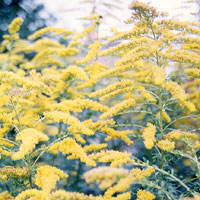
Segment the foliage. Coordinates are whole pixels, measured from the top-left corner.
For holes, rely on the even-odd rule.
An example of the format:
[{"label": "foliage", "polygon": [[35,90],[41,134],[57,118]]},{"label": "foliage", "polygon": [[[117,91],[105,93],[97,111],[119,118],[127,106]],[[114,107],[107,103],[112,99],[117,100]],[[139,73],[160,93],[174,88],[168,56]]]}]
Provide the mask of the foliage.
[{"label": "foliage", "polygon": [[[98,37],[87,46],[87,35],[93,31],[98,31],[98,26],[103,22],[98,15],[91,15],[86,19],[92,21],[91,26],[85,28],[80,34],[62,28],[46,27],[29,36],[28,40],[20,40],[18,32],[22,23],[22,18],[17,18],[8,26],[9,34],[4,36],[4,40],[1,44],[0,65],[0,123],[0,142],[1,164],[0,175],[2,192],[0,199],[46,199],[115,200],[135,199],[140,200],[192,198],[198,200],[200,196],[200,166],[199,159],[200,147],[199,124],[200,95],[199,86],[200,69],[199,44],[200,24],[191,22],[179,22],[165,18],[165,13],[158,12],[151,6],[136,1],[129,6],[133,13],[127,23],[133,23],[133,28],[129,31],[122,32],[114,30],[113,36],[101,41]],[[105,64],[108,56],[113,58],[114,65]],[[86,50],[87,54],[83,55]]]}]

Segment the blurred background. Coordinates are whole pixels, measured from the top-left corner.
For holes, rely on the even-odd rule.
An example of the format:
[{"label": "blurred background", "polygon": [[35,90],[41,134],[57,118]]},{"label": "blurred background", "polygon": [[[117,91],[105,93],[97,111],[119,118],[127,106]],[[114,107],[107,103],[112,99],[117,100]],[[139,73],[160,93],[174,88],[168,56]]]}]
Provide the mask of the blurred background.
[{"label": "blurred background", "polygon": [[[6,33],[8,25],[14,18],[18,16],[23,18],[24,22],[20,33],[22,38],[25,38],[33,32],[41,28],[46,26],[63,27],[71,30],[80,31],[87,25],[85,21],[79,18],[87,16],[93,13],[98,14],[103,17],[103,25],[99,28],[101,28],[100,32],[102,35],[106,35],[110,33],[110,27],[114,27],[122,30],[129,29],[128,25],[124,23],[124,20],[128,19],[130,15],[130,11],[128,7],[132,0],[73,0],[4,0],[0,0],[0,42],[2,39],[2,35]],[[197,21],[200,19],[199,16],[200,0],[170,0],[166,1],[160,0],[140,0],[145,3],[149,2],[153,6],[157,7],[161,11],[166,11],[169,13],[169,17],[176,19]]]}]

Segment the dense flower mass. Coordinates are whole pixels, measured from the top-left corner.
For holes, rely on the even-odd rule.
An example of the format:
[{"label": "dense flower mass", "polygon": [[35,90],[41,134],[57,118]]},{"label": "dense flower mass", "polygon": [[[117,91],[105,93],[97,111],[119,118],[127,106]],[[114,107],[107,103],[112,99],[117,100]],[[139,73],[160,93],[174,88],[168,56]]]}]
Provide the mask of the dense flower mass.
[{"label": "dense flower mass", "polygon": [[0,45],[0,157],[1,161],[0,176],[0,200],[13,199],[22,200],[152,200],[199,199],[200,157],[200,137],[199,133],[200,119],[200,93],[199,89],[200,81],[200,54],[199,47],[200,23],[188,22],[181,22],[165,18],[166,14],[160,12],[148,5],[135,0],[130,6],[133,15],[125,23],[133,23],[131,30],[119,31],[114,28],[111,36],[102,38],[98,36],[104,19],[97,12],[100,4],[110,10],[114,7],[120,9],[117,4],[104,0],[98,1],[84,0],[81,4],[94,4],[91,15],[81,18],[90,24],[80,34],[63,28],[49,27],[42,28],[34,33],[27,39],[21,39],[19,33],[23,20],[19,18],[14,19],[8,27],[8,33]]}]

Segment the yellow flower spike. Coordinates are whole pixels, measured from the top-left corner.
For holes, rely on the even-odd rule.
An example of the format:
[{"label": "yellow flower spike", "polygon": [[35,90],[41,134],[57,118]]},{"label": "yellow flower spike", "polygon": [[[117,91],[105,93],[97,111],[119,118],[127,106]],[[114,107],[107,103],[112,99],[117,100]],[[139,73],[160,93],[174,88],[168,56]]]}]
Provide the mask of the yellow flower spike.
[{"label": "yellow flower spike", "polygon": [[172,81],[167,81],[169,82],[166,82],[164,86],[166,90],[170,92],[173,97],[177,99],[181,102],[184,102],[188,97],[188,96],[185,92],[183,88],[178,84],[177,83]]},{"label": "yellow flower spike", "polygon": [[16,18],[13,20],[9,26],[8,30],[11,35],[12,35],[19,31],[21,25],[23,21],[19,16],[18,18]]},{"label": "yellow flower spike", "polygon": [[86,172],[85,172],[83,176],[86,181],[88,184],[95,183],[99,184],[100,189],[103,190],[107,189],[113,185],[115,183],[122,178],[126,177],[128,174],[128,170],[123,168],[116,168],[105,166],[101,166],[103,167],[98,167],[90,170]]},{"label": "yellow flower spike", "polygon": [[119,194],[115,197],[113,197],[109,200],[130,200],[131,198],[131,192],[126,192],[122,194]]},{"label": "yellow flower spike", "polygon": [[8,141],[3,140],[2,141],[0,137],[0,146],[13,147],[14,145],[14,144]]},{"label": "yellow flower spike", "polygon": [[196,141],[196,144],[194,145],[194,149],[200,148],[200,141]]},{"label": "yellow flower spike", "polygon": [[174,150],[175,146],[175,143],[166,139],[167,140],[161,140],[155,145],[157,146],[161,149],[165,151],[170,151]]},{"label": "yellow flower spike", "polygon": [[105,70],[109,68],[109,67],[100,63],[96,61],[90,65],[89,65],[84,69],[87,71],[91,78],[93,78],[97,76],[101,73],[105,71],[107,71]]},{"label": "yellow flower spike", "polygon": [[108,107],[99,103],[88,99],[83,99],[77,98],[74,100],[65,100],[57,104],[51,105],[50,106],[50,107],[55,109],[58,110],[65,112],[70,112],[68,111],[75,112],[81,112],[85,109],[90,109],[94,111],[99,111],[104,112],[108,110]]},{"label": "yellow flower spike", "polygon": [[96,166],[96,165],[95,161],[88,156],[87,155],[82,147],[72,138],[67,138],[65,139],[61,142],[59,146],[59,150],[65,155],[66,154],[72,154],[66,158],[68,159],[79,159],[83,162],[90,166]]},{"label": "yellow flower spike", "polygon": [[104,198],[107,200],[107,199],[111,199],[114,194],[116,193],[123,192],[129,189],[129,188],[133,183],[137,183],[137,181],[140,181],[146,177],[148,177],[155,171],[151,168],[148,168],[144,170],[142,170],[138,168],[133,168],[129,173],[129,174],[121,178],[117,183],[118,184],[113,185],[113,186],[108,188],[106,192],[104,194]]},{"label": "yellow flower spike", "polygon": [[153,124],[149,123],[148,123],[146,128],[143,129],[142,136],[144,140],[144,144],[147,149],[152,149],[153,146],[155,141],[156,128]]},{"label": "yellow flower spike", "polygon": [[184,101],[182,102],[183,104],[186,108],[188,110],[191,112],[193,112],[197,111],[197,110],[194,104],[190,101]]},{"label": "yellow flower spike", "polygon": [[75,192],[70,192],[63,190],[58,190],[54,192],[50,195],[49,200],[59,200],[63,199],[64,200],[64,199],[69,200],[103,200],[105,199],[101,196],[86,195],[86,194]]},{"label": "yellow flower spike", "polygon": [[99,162],[105,163],[110,162],[111,162],[111,167],[115,167],[124,165],[130,162],[131,161],[130,158],[131,154],[124,152],[120,152],[111,150],[109,151],[110,150],[105,151],[103,150],[95,154],[90,154],[89,157],[90,158]]},{"label": "yellow flower spike", "polygon": [[171,118],[170,117],[164,109],[162,112],[162,116],[165,121],[169,123],[171,122]]},{"label": "yellow flower spike", "polygon": [[85,126],[93,130],[94,131],[101,131],[101,129],[106,127],[115,125],[115,121],[112,119],[108,119],[110,120],[100,121],[100,120],[96,122],[92,122],[92,120],[85,120],[83,123]]},{"label": "yellow flower spike", "polygon": [[164,70],[163,68],[156,66],[155,65],[152,69],[153,71],[153,75],[154,83],[157,85],[162,85],[164,83],[166,76],[165,68]]},{"label": "yellow flower spike", "polygon": [[89,152],[98,151],[107,147],[108,145],[105,143],[101,143],[103,144],[92,144],[88,145],[83,148],[85,152]]},{"label": "yellow flower spike", "polygon": [[195,77],[200,77],[200,69],[194,68],[188,68],[190,69],[185,69],[184,71],[188,76]]},{"label": "yellow flower spike", "polygon": [[15,200],[23,200],[28,198],[29,196],[29,199],[38,200],[46,200],[48,196],[48,192],[47,194],[46,192],[35,189],[28,189],[24,191],[19,194],[15,197]]},{"label": "yellow flower spike", "polygon": [[142,91],[141,93],[144,98],[151,102],[157,102],[157,101],[151,93],[147,91]]},{"label": "yellow flower spike", "polygon": [[37,186],[42,189],[42,191],[46,192],[47,193],[51,192],[56,186],[56,182],[60,180],[62,178],[68,178],[68,175],[66,174],[61,170],[55,167],[47,165],[43,166],[42,166],[38,168],[37,169],[37,173],[36,173],[34,181]]},{"label": "yellow flower spike", "polygon": [[105,139],[105,141],[111,140],[112,139],[119,138],[121,139],[129,145],[133,144],[133,140],[132,142],[128,137],[129,134],[133,132],[134,131],[125,130],[127,131],[118,131],[114,129],[110,128],[105,128],[105,127],[101,129],[102,132],[106,132],[108,135]]},{"label": "yellow flower spike", "polygon": [[90,94],[89,97],[92,97],[90,98],[95,97],[102,96],[115,91],[115,90],[124,88],[132,85],[135,84],[135,81],[129,80],[121,80],[123,81],[116,82],[102,89],[97,91]]},{"label": "yellow flower spike", "polygon": [[73,134],[78,134],[93,135],[94,133],[95,132],[91,130],[85,126],[84,125],[82,122],[75,117],[66,112],[57,111],[54,111],[50,112],[45,112],[44,115],[47,119],[50,119],[54,121],[55,122],[61,122],[61,121],[71,126],[67,130]]},{"label": "yellow flower spike", "polygon": [[2,168],[0,168],[0,176],[2,176],[3,175],[6,180],[13,179],[27,179],[29,176],[27,168],[24,167],[24,168],[15,167],[11,166],[6,166]]},{"label": "yellow flower spike", "polygon": [[24,158],[25,155],[32,152],[36,145],[37,144],[41,141],[48,141],[49,138],[46,135],[39,131],[35,129],[31,128],[27,128],[18,133],[16,137],[16,141],[22,141],[22,144],[21,144],[18,152],[13,153],[12,158],[14,160],[19,160],[23,158]]},{"label": "yellow flower spike", "polygon": [[47,152],[51,153],[55,155],[57,155],[59,151],[60,143],[58,142],[56,143],[54,143],[54,144],[49,147],[51,148],[48,148]]},{"label": "yellow flower spike", "polygon": [[185,139],[195,141],[199,140],[200,138],[197,133],[193,133],[187,132],[180,130],[175,130],[170,132],[166,135],[165,136],[166,138],[172,140],[176,140],[183,139],[183,140]]},{"label": "yellow flower spike", "polygon": [[47,33],[53,33],[53,35],[57,35],[62,34],[65,36],[68,35],[75,34],[74,32],[66,30],[67,29],[61,28],[50,27],[47,27],[43,28],[37,31],[28,38],[30,40],[34,40],[42,36]]},{"label": "yellow flower spike", "polygon": [[71,75],[73,77],[71,78],[76,78],[86,81],[90,80],[89,79],[87,75],[84,70],[84,69],[81,68],[76,66],[70,66],[65,70],[64,70],[61,76],[62,81],[63,80],[67,80],[66,79],[70,78]]},{"label": "yellow flower spike", "polygon": [[124,110],[129,108],[135,105],[135,100],[131,98],[132,99],[128,99],[121,102],[117,104],[109,109],[108,110],[107,112],[103,113],[100,117],[100,119],[103,119],[111,117],[117,115],[119,112],[124,111]]},{"label": "yellow flower spike", "polygon": [[106,192],[104,193],[104,197],[106,200],[111,199],[112,199],[112,196],[116,193],[123,192],[127,190],[134,181],[134,179],[132,175],[127,175],[126,177],[122,178],[118,181],[118,183],[113,186],[108,188]]},{"label": "yellow flower spike", "polygon": [[83,57],[83,59],[76,62],[77,64],[81,64],[86,63],[90,61],[97,56],[98,51],[100,47],[100,43],[97,41],[94,42],[94,43],[89,46],[90,51],[88,53],[85,57],[84,59]]},{"label": "yellow flower spike", "polygon": [[15,198],[11,195],[10,195],[8,191],[4,191],[6,192],[2,192],[0,195],[0,200],[11,200]]},{"label": "yellow flower spike", "polygon": [[139,190],[137,193],[137,200],[152,200],[156,198],[155,195],[147,191],[143,190]]},{"label": "yellow flower spike", "polygon": [[1,155],[10,156],[12,155],[11,151],[6,150],[0,147],[0,151]]}]

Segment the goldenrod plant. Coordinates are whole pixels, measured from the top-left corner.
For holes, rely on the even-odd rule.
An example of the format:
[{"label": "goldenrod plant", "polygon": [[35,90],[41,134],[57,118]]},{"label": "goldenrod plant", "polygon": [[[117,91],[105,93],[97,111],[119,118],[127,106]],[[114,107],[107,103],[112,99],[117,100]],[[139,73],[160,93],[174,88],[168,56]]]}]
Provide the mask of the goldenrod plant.
[{"label": "goldenrod plant", "polygon": [[[22,23],[21,18],[16,18],[9,27],[9,34],[4,36],[4,40],[0,46],[0,143],[1,165],[0,171],[1,189],[0,199],[33,200],[116,200],[151,200],[200,199],[200,145],[199,126],[200,122],[199,103],[200,95],[199,86],[200,82],[199,29],[200,23],[176,21],[166,18],[166,13],[157,12],[155,8],[135,0],[130,6],[132,16],[126,23],[132,24],[132,29],[128,31],[114,31],[113,35],[104,41],[97,37],[93,37],[86,54],[82,55],[87,36],[102,23],[100,16],[92,15],[86,19],[92,21],[92,25],[78,33],[62,28],[46,27],[36,32],[26,40],[20,39],[18,32]],[[113,58],[114,64],[105,64],[105,59],[108,55]]]}]

